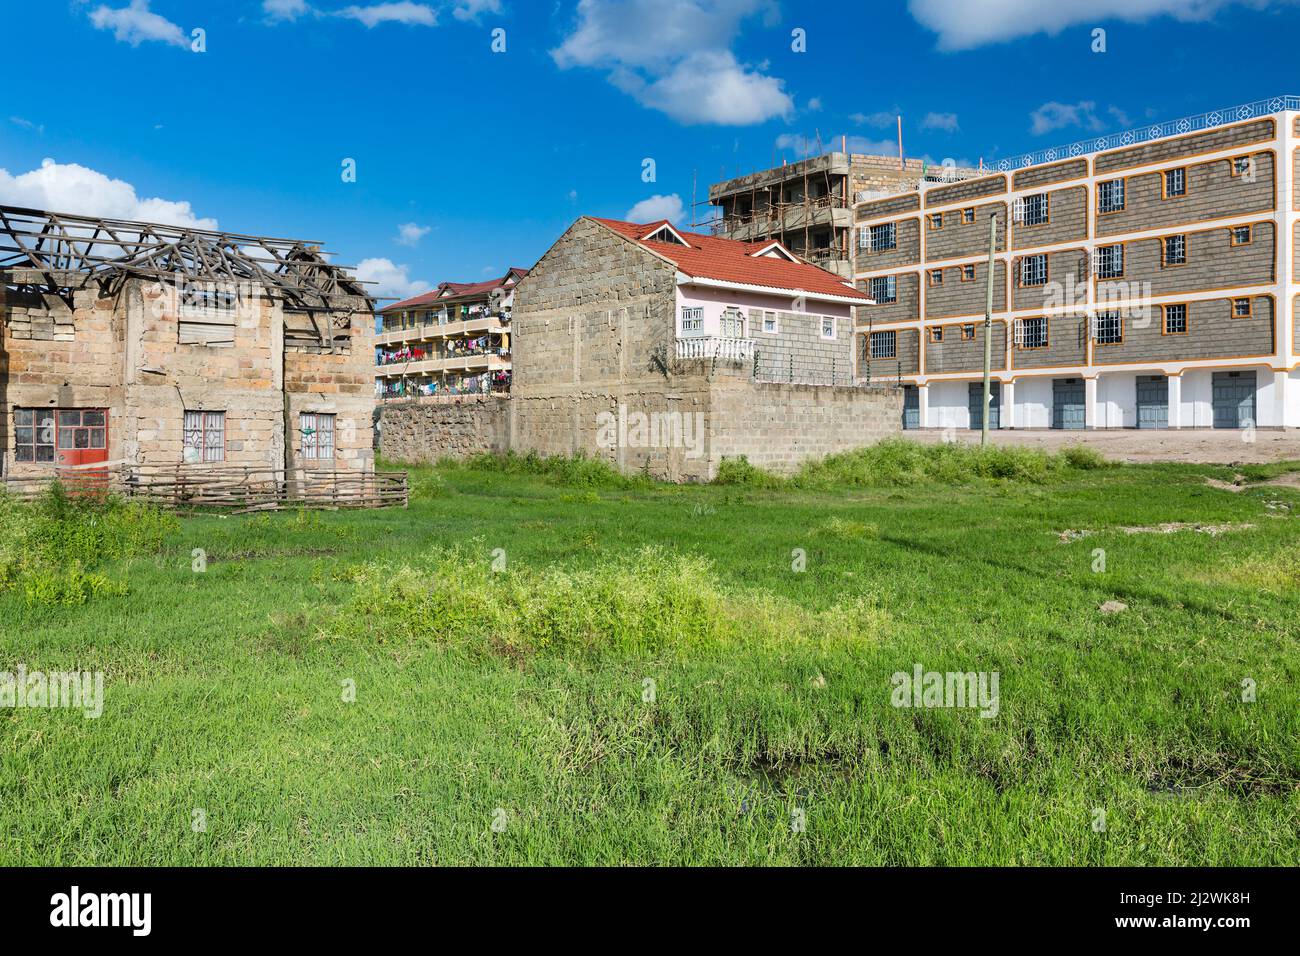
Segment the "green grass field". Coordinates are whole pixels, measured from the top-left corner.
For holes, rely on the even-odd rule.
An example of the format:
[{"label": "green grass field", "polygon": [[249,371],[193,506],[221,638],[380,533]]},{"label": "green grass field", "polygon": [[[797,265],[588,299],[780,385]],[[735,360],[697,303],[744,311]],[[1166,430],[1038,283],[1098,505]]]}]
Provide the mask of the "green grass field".
[{"label": "green grass field", "polygon": [[[1017,452],[981,464],[978,453],[894,447],[877,455],[847,456],[786,482],[731,466],[720,485],[680,487],[613,477],[588,462],[416,468],[409,510],[191,517],[173,522],[130,510],[108,517],[69,506],[0,504],[0,669],[104,671],[103,716],[29,707],[0,710],[0,864],[1125,864],[1300,864],[1300,492],[1261,484],[1236,493],[1205,485],[1231,470],[1189,466],[1096,467]],[[895,708],[891,675],[923,670],[999,673],[998,715],[985,720],[975,708]],[[1223,531],[1124,532],[1174,522],[1231,526]]]}]

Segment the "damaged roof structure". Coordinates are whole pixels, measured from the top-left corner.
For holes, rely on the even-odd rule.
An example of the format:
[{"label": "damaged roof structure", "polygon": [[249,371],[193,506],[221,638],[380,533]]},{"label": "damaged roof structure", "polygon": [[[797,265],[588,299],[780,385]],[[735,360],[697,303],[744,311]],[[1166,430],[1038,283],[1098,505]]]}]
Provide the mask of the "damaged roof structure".
[{"label": "damaged roof structure", "polygon": [[112,461],[134,466],[192,465],[266,467],[290,474],[308,470],[373,470],[371,434],[374,300],[348,269],[330,262],[319,243],[0,205],[0,451],[0,475],[43,474],[58,468]]}]

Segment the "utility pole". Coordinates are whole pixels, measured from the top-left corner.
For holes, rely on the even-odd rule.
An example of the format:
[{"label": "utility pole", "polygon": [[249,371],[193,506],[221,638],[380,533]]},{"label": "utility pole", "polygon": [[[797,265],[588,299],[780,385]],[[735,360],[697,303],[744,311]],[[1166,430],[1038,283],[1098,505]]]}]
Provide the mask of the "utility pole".
[{"label": "utility pole", "polygon": [[997,228],[997,216],[994,212],[990,218],[990,233],[988,267],[988,273],[986,279],[986,306],[984,328],[983,410],[981,433],[981,446],[988,444],[991,390],[991,355],[993,292]]}]

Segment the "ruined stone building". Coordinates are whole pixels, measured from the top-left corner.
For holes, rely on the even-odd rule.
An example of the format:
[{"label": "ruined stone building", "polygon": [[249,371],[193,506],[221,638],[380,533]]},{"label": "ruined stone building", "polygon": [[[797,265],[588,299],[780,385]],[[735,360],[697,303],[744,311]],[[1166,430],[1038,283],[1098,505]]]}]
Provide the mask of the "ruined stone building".
[{"label": "ruined stone building", "polygon": [[7,477],[52,476],[57,466],[121,462],[124,466],[253,467],[300,472],[372,470],[371,418],[374,405],[373,301],[347,272],[327,261],[316,246],[302,242],[0,207],[0,450],[0,473]]}]

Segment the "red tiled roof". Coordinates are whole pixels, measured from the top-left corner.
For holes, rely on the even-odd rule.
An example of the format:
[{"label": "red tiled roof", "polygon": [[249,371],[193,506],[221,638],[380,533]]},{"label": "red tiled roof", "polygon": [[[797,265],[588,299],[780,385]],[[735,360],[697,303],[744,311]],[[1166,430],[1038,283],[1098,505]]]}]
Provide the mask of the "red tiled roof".
[{"label": "red tiled roof", "polygon": [[770,288],[840,296],[868,301],[869,297],[838,276],[816,266],[803,262],[791,262],[779,257],[753,255],[758,251],[770,245],[771,241],[749,243],[674,229],[690,246],[684,246],[675,242],[647,241],[641,238],[671,223],[664,219],[647,225],[592,217],[596,221],[676,264],[680,271],[691,277]]},{"label": "red tiled roof", "polygon": [[528,270],[512,266],[503,277],[475,283],[442,282],[432,291],[396,303],[379,310],[385,312],[414,308],[438,301],[453,301],[457,299],[482,295],[503,286],[507,280],[512,278],[517,282],[528,274]]}]

